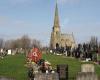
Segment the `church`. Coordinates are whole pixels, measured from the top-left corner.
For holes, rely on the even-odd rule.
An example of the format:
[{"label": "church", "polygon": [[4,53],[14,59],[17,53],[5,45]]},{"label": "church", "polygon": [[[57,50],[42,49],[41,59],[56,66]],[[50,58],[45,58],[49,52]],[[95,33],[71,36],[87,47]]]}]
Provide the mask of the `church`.
[{"label": "church", "polygon": [[54,20],[54,24],[52,29],[50,43],[50,47],[51,49],[55,49],[57,46],[58,44],[59,47],[63,47],[70,46],[72,48],[76,47],[75,46],[75,42],[73,33],[71,34],[65,34],[61,32],[60,27],[61,29],[59,22],[58,8],[57,4],[56,2],[55,13]]}]

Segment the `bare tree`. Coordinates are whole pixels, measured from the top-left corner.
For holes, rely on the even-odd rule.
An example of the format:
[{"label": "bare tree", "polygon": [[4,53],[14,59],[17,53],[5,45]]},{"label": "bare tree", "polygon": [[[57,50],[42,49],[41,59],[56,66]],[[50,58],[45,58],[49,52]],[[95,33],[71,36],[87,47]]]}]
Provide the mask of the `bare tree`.
[{"label": "bare tree", "polygon": [[41,42],[39,40],[33,39],[31,45],[31,47],[36,47],[41,48],[42,46],[41,47]]},{"label": "bare tree", "polygon": [[13,48],[11,46],[11,44],[12,40],[7,40],[6,42],[5,40],[4,48],[9,49]]},{"label": "bare tree", "polygon": [[26,49],[30,48],[31,40],[27,35],[24,35],[24,37],[23,35],[19,41],[19,44],[21,48]]},{"label": "bare tree", "polygon": [[9,40],[5,41],[5,46],[3,46],[7,49],[17,49],[15,48],[20,49],[22,48],[25,52],[29,50],[31,48],[36,47],[41,48],[41,44],[39,40],[34,39],[30,39],[27,35],[25,35],[20,38],[14,40],[13,38],[13,40]]},{"label": "bare tree", "polygon": [[93,36],[92,35],[90,42],[91,45],[96,46],[98,45],[98,41],[97,37]]},{"label": "bare tree", "polygon": [[98,41],[97,37],[93,36],[92,35],[90,42],[90,44],[93,49],[93,50],[97,50],[98,48]]},{"label": "bare tree", "polygon": [[0,48],[4,47],[3,46],[4,41],[1,37],[0,39]]},{"label": "bare tree", "polygon": [[12,49],[14,49],[19,48],[20,44],[19,46],[19,39],[15,39],[17,40],[12,40],[11,44],[10,44]]}]

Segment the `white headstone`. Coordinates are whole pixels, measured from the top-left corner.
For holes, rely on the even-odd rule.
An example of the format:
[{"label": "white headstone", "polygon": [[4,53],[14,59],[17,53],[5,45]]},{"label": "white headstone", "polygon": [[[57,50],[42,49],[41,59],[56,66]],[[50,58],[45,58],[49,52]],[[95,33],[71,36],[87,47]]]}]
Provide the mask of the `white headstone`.
[{"label": "white headstone", "polygon": [[86,62],[91,61],[91,58],[86,58]]},{"label": "white headstone", "polygon": [[11,50],[12,49],[8,50],[8,55],[11,55]]},{"label": "white headstone", "polygon": [[2,54],[3,50],[3,49],[1,49],[0,51]]},{"label": "white headstone", "polygon": [[52,49],[51,51],[50,49],[50,53],[53,53]]}]

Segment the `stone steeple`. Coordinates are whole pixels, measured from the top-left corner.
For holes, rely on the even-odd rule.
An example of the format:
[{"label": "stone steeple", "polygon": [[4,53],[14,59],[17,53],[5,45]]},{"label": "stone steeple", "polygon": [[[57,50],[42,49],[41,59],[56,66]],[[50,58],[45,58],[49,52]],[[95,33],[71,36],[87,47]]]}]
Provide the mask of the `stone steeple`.
[{"label": "stone steeple", "polygon": [[74,46],[75,48],[75,43],[74,36],[71,34],[67,34],[61,33],[60,28],[59,20],[58,9],[57,3],[56,2],[55,12],[54,19],[54,23],[51,34],[50,47],[52,49],[56,49],[58,47],[65,47],[66,45],[73,48]]},{"label": "stone steeple", "polygon": [[54,22],[53,29],[51,35],[50,47],[54,49],[56,46],[56,44],[60,44],[60,28],[59,21],[58,8],[57,4],[56,2],[55,13],[54,18]]},{"label": "stone steeple", "polygon": [[57,2],[56,5],[55,12],[54,23],[54,27],[59,27],[60,29],[59,20],[58,9]]}]

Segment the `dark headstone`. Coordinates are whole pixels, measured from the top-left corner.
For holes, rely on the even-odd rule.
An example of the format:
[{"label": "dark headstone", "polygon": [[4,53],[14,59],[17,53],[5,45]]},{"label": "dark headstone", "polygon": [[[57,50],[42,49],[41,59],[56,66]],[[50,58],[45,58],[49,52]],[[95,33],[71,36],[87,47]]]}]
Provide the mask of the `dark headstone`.
[{"label": "dark headstone", "polygon": [[57,65],[57,71],[59,75],[59,80],[68,80],[68,65],[62,64],[61,65]]}]

